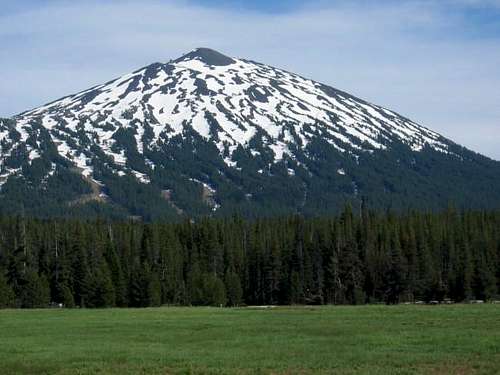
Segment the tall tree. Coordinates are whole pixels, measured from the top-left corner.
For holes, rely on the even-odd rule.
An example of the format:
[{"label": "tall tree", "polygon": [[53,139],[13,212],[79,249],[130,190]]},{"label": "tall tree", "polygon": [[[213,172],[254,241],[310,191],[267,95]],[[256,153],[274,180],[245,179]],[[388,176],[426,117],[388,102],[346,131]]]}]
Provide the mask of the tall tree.
[{"label": "tall tree", "polygon": [[7,280],[2,273],[1,271],[0,273],[0,309],[3,308],[10,308],[15,307],[16,302],[15,299],[15,295],[14,291],[11,287],[7,282]]}]

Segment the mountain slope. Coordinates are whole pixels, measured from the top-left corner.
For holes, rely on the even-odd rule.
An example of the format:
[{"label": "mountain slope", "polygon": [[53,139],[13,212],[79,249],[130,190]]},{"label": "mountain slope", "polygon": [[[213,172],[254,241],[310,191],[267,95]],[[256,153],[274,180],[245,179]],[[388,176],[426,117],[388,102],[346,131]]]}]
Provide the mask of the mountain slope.
[{"label": "mountain slope", "polygon": [[464,207],[500,206],[500,164],[465,149],[404,117],[335,89],[276,68],[246,60],[230,58],[210,49],[200,48],[166,64],[155,63],[102,85],[61,99],[0,122],[1,156],[0,182],[1,186],[0,208],[6,212],[17,212],[20,206],[36,214],[45,215],[73,213],[110,216],[171,217],[179,215],[229,214],[237,210],[247,215],[301,212],[308,214],[332,212],[347,201],[358,202],[362,199],[372,206],[401,208],[412,207],[440,208],[451,202]]}]

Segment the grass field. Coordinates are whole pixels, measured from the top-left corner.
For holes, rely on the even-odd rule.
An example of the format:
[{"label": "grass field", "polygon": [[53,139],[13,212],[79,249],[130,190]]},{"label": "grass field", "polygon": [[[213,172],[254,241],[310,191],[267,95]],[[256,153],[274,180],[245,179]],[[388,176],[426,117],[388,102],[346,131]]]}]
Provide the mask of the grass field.
[{"label": "grass field", "polygon": [[109,374],[149,373],[158,374],[222,374],[316,374],[500,374],[500,305],[417,306],[304,307],[264,309],[170,308],[87,310],[0,310],[0,374],[36,373],[59,374]]}]

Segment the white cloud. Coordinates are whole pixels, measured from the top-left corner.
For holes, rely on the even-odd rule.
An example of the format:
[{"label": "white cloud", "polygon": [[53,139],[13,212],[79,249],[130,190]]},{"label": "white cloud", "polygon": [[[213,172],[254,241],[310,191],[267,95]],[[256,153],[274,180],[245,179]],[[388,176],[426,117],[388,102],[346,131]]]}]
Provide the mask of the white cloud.
[{"label": "white cloud", "polygon": [[[491,146],[492,132],[500,133],[500,72],[500,39],[471,37],[460,33],[463,23],[463,15],[451,15],[435,2],[422,1],[392,2],[384,5],[367,2],[337,2],[335,6],[328,2],[320,2],[278,15],[236,10],[212,9],[183,2],[145,0],[139,3],[119,1],[75,3],[65,2],[0,17],[0,114],[10,115],[70,93],[86,88],[155,61],[166,61],[199,46],[208,46],[234,56],[244,57],[288,69],[350,92],[361,97],[396,110],[465,145],[499,159],[500,151]],[[448,0],[456,5],[479,6],[493,5],[500,2],[492,0]]]}]

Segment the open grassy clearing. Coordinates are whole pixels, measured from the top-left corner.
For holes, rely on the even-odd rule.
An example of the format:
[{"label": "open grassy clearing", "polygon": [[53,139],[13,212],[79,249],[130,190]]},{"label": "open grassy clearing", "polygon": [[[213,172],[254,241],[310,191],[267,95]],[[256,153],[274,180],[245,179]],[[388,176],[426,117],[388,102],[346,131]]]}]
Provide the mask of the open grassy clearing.
[{"label": "open grassy clearing", "polygon": [[500,305],[479,305],[425,306],[406,305],[394,306],[281,307],[272,309],[164,308],[134,309],[72,310],[0,310],[0,373],[5,374],[30,373],[65,374],[81,373],[120,374],[138,373],[169,374],[205,373],[294,374],[331,373],[342,374],[500,374]]}]

